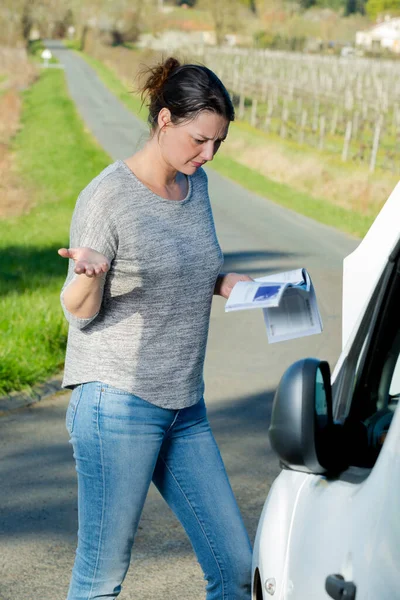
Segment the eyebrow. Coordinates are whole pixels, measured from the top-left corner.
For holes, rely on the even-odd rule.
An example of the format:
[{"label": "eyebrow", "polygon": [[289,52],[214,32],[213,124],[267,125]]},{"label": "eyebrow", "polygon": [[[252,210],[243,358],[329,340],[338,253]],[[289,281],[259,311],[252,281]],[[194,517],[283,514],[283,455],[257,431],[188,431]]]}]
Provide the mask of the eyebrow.
[{"label": "eyebrow", "polygon": [[[198,134],[197,138],[198,137],[204,138],[202,139],[204,140],[211,140],[214,138],[209,138],[205,136],[202,134]],[[219,138],[215,141],[223,141],[225,140],[227,136],[223,136],[225,137]]]}]

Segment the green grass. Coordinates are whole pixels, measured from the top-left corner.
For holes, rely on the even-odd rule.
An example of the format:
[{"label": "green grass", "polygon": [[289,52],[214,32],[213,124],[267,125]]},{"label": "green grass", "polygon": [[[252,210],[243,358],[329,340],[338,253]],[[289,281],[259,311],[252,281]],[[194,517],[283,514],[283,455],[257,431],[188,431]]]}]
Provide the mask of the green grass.
[{"label": "green grass", "polygon": [[373,221],[373,217],[361,215],[357,213],[329,203],[325,200],[312,197],[308,195],[294,190],[289,186],[268,179],[258,172],[227,157],[219,154],[213,159],[213,168],[223,175],[237,182],[247,189],[270,199],[279,204],[316,220],[355,235],[364,236]]},{"label": "green grass", "polygon": [[[347,233],[360,237],[364,236],[374,219],[374,215],[364,215],[354,211],[344,209],[322,198],[317,198],[296,190],[284,184],[276,182],[254,170],[239,163],[224,155],[222,149],[209,166],[221,174],[235,181],[244,187],[279,204],[312,218],[317,221],[337,228]],[[112,92],[133,112],[146,122],[147,112],[145,107],[140,110],[141,102],[137,95],[129,92],[114,72],[98,60],[81,52],[80,55],[95,69],[99,77]],[[237,133],[247,136],[251,135],[256,145],[266,134],[251,127],[245,122],[235,122],[232,126]],[[341,168],[353,168],[350,162],[349,164],[341,165]]]},{"label": "green grass", "polygon": [[0,395],[16,390],[27,389],[34,384],[45,379],[62,367],[68,327],[59,304],[60,289],[65,279],[67,262],[57,255],[57,248],[68,245],[70,218],[77,196],[81,189],[110,162],[109,157],[85,130],[68,95],[63,72],[58,70],[44,70],[39,80],[23,94],[22,128],[13,144],[20,181],[33,197],[36,206],[28,213],[17,218],[0,221]]}]

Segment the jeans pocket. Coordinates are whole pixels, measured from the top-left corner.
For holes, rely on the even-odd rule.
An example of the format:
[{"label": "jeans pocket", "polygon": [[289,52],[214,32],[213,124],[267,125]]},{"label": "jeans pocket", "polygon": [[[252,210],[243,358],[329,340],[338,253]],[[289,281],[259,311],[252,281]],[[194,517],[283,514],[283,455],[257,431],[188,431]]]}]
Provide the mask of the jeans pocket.
[{"label": "jeans pocket", "polygon": [[78,407],[80,401],[82,396],[83,387],[82,383],[73,389],[70,400],[67,410],[65,423],[67,430],[70,436],[73,431],[76,414]]}]

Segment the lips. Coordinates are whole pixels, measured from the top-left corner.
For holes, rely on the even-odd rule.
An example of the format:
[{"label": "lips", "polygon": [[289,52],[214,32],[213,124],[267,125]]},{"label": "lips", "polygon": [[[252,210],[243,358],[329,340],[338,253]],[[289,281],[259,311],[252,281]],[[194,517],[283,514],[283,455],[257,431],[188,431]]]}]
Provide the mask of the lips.
[{"label": "lips", "polygon": [[200,163],[193,161],[192,160],[192,164],[196,167],[197,167],[197,168],[202,166],[204,163]]}]

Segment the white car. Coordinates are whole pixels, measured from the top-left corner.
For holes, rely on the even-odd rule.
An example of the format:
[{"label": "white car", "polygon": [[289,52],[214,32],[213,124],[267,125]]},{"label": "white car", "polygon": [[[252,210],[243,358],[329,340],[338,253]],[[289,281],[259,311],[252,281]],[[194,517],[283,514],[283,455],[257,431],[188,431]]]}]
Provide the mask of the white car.
[{"label": "white car", "polygon": [[343,348],[331,379],[328,363],[314,358],[298,361],[284,373],[275,395],[269,432],[271,445],[279,457],[282,470],[272,485],[259,522],[254,548],[252,600],[400,600],[400,409],[396,410],[400,393],[400,184],[398,184],[357,249],[344,260],[343,289]]}]

